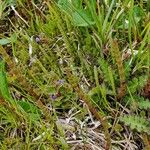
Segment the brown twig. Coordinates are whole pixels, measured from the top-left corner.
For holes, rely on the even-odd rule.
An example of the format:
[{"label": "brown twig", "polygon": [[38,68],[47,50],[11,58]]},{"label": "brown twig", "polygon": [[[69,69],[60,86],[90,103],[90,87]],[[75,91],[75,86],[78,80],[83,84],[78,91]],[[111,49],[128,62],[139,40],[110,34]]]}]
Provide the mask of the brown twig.
[{"label": "brown twig", "polygon": [[126,83],[124,69],[122,61],[122,58],[120,53],[118,44],[117,40],[111,40],[111,46],[112,54],[112,58],[113,56],[115,60],[118,68],[118,70],[120,81],[120,86],[118,90],[118,92],[117,99],[121,99],[125,96],[126,92]]}]

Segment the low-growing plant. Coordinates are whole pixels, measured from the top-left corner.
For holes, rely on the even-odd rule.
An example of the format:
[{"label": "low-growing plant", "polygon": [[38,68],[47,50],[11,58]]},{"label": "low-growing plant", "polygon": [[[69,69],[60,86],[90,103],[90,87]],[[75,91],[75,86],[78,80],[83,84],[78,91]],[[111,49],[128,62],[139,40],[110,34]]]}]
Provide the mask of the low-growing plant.
[{"label": "low-growing plant", "polygon": [[[71,125],[84,121],[81,126],[81,130],[88,121],[84,118],[88,115],[87,110],[93,114],[88,117],[98,120],[100,124],[96,130],[98,130],[98,135],[103,131],[105,141],[102,148],[106,150],[113,149],[115,145],[119,149],[126,149],[127,145],[120,144],[119,141],[126,141],[129,132],[136,146],[130,149],[149,149],[149,127],[149,109],[150,105],[149,98],[149,81],[150,73],[149,66],[150,62],[149,39],[149,34],[150,28],[148,19],[149,15],[148,8],[149,6],[148,1],[141,1],[127,0],[123,1],[115,0],[110,1],[88,0],[68,0],[46,1],[26,1],[22,0],[14,1],[0,2],[0,21],[5,19],[9,22],[8,31],[4,30],[0,35],[0,54],[2,58],[0,61],[0,112],[1,120],[0,125],[4,129],[0,137],[0,146],[4,149],[11,147],[23,149],[71,149],[76,144],[70,144],[74,138],[77,142],[81,140],[82,133],[78,133],[78,129],[71,138],[65,138],[71,133],[60,123],[63,119],[63,123],[68,121],[68,115],[75,110],[80,110],[70,116],[76,119]],[[92,139],[83,141],[84,149],[86,149],[86,144],[92,143]],[[140,141],[142,148],[136,142],[137,135],[144,141]],[[15,135],[9,145],[7,140],[12,134]],[[81,103],[87,105],[86,112],[81,105]],[[13,12],[12,15],[7,15],[8,12]],[[80,112],[80,118],[75,117]],[[76,133],[81,135],[75,138]],[[23,143],[21,148],[18,143]],[[86,130],[91,134],[90,130]]]}]

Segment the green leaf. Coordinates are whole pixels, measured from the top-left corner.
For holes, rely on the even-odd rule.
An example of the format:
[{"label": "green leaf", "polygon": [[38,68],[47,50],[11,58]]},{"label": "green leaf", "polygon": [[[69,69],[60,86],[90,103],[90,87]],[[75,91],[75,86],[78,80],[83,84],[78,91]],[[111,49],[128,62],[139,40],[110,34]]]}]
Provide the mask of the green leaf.
[{"label": "green leaf", "polygon": [[86,10],[79,10],[77,13],[77,11],[72,14],[74,24],[77,26],[86,26],[93,25],[96,23],[92,20],[92,16],[91,18],[90,16]]},{"label": "green leaf", "polygon": [[4,60],[3,62],[1,59],[0,64],[0,97],[1,95],[4,99],[9,100],[10,100],[11,96],[8,89],[8,85],[6,77],[5,66]]},{"label": "green leaf", "polygon": [[146,100],[142,100],[138,102],[138,104],[141,110],[142,109],[146,109],[144,110],[150,109],[150,102],[147,98]]},{"label": "green leaf", "polygon": [[23,109],[26,113],[35,113],[39,114],[40,112],[38,108],[39,107],[37,107],[33,104],[29,102],[25,101],[17,101],[17,102]]},{"label": "green leaf", "polygon": [[16,0],[5,0],[5,2],[9,5],[16,5]]},{"label": "green leaf", "polygon": [[11,35],[10,39],[11,43],[15,43],[17,40],[17,34],[15,33]]},{"label": "green leaf", "polygon": [[134,6],[133,11],[134,11],[134,15],[139,17],[144,15],[143,9],[142,8],[138,6]]},{"label": "green leaf", "polygon": [[82,1],[84,0],[73,0],[72,3],[73,6],[77,9],[82,9]]},{"label": "green leaf", "polygon": [[93,88],[89,91],[88,95],[91,96],[95,94],[98,94],[100,91],[100,86],[98,86]]},{"label": "green leaf", "polygon": [[144,117],[131,115],[124,115],[126,116],[121,116],[120,119],[120,121],[124,122],[126,125],[130,126],[130,127],[132,130],[135,129],[139,132],[147,132],[145,133],[149,134],[150,126],[150,122],[146,119]]},{"label": "green leaf", "polygon": [[2,38],[4,39],[0,39],[0,45],[6,45],[10,43],[11,41],[11,40],[7,38]]},{"label": "green leaf", "polygon": [[138,23],[142,18],[144,14],[143,9],[142,8],[138,6],[134,6],[133,10],[133,14],[135,18],[136,23]]},{"label": "green leaf", "polygon": [[[9,92],[8,85],[6,77],[5,66],[5,64],[3,60],[1,60],[0,63],[0,96],[6,100],[10,102],[12,103],[10,104],[14,104],[15,102],[11,96]],[[26,113],[31,113],[40,114],[40,112],[38,108],[38,107],[35,106],[31,103],[24,101],[17,101],[17,105],[18,103],[23,109]]]},{"label": "green leaf", "polygon": [[59,8],[63,9],[62,10],[67,12],[68,13],[72,12],[71,11],[71,2],[70,4],[69,0],[59,0],[58,3]]},{"label": "green leaf", "polygon": [[82,26],[84,27],[95,24],[95,23],[92,18],[91,15],[90,11],[87,9],[83,9],[82,6],[82,0],[76,0],[72,1],[66,0],[59,0],[58,3],[59,8],[60,8],[64,11],[69,15],[71,16],[75,26]]},{"label": "green leaf", "polygon": [[68,0],[59,0],[58,2],[58,6],[65,11],[68,12],[68,13],[73,11],[74,10],[78,10],[82,9],[82,0],[72,0],[74,1]]}]

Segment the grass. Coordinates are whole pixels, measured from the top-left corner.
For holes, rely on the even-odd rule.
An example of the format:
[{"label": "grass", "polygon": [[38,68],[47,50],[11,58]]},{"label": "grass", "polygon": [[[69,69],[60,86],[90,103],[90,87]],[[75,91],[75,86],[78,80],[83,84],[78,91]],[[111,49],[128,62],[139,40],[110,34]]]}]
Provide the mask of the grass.
[{"label": "grass", "polygon": [[109,1],[89,0],[77,0],[71,1],[67,0],[49,1],[27,1],[23,0],[11,1],[0,1],[0,105],[0,149],[28,150],[40,149],[38,150],[68,149],[119,150],[129,150],[150,149],[150,137],[149,132],[150,126],[149,115],[150,101],[150,88],[149,84],[150,72],[149,68],[150,64],[149,35],[150,30],[149,15],[149,0],[126,0],[122,1],[116,0]]}]

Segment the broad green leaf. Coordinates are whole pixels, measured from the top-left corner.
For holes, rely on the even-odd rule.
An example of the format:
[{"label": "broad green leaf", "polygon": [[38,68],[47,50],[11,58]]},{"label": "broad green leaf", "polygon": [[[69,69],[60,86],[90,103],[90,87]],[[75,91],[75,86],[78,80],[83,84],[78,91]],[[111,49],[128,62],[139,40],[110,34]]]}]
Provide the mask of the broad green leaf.
[{"label": "broad green leaf", "polygon": [[82,8],[82,4],[83,0],[73,0],[72,3],[72,4],[76,9],[81,10]]},{"label": "broad green leaf", "polygon": [[78,26],[87,26],[95,24],[95,23],[85,10],[81,10],[79,11],[77,13],[77,11],[72,14],[73,20],[75,25]]},{"label": "broad green leaf", "polygon": [[25,101],[18,101],[17,103],[21,106],[26,113],[35,113],[39,114],[40,112],[38,108],[39,107],[37,107],[33,104],[29,102]]},{"label": "broad green leaf", "polygon": [[5,66],[5,65],[4,61],[0,60],[0,97],[1,95],[4,99],[9,100],[10,100],[11,96],[8,89],[8,85],[6,77]]},{"label": "broad green leaf", "polygon": [[135,16],[136,16],[140,17],[144,15],[143,9],[142,8],[138,6],[134,6],[133,11]]},{"label": "broad green leaf", "polygon": [[66,13],[71,13],[71,8],[72,8],[70,0],[59,0],[58,3],[59,8],[63,9],[61,10],[68,12]]},{"label": "broad green leaf", "polygon": [[6,45],[10,43],[11,41],[11,40],[7,38],[2,38],[4,39],[0,39],[0,45]]},{"label": "broad green leaf", "polygon": [[133,10],[133,14],[136,22],[137,23],[141,20],[144,14],[143,9],[137,6],[134,6]]},{"label": "broad green leaf", "polygon": [[90,11],[86,10],[88,9],[83,9],[82,6],[82,0],[73,0],[75,1],[67,0],[59,0],[58,2],[58,6],[69,15],[71,16],[75,26],[83,26],[83,27],[95,24],[95,23],[92,18],[91,15]]},{"label": "broad green leaf", "polygon": [[73,10],[76,11],[74,10],[78,10],[82,9],[82,1],[84,0],[72,0],[74,1],[68,0],[59,0],[58,2],[58,6],[65,11],[69,13],[69,12],[73,12]]}]

